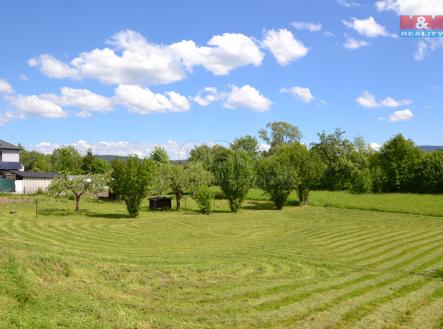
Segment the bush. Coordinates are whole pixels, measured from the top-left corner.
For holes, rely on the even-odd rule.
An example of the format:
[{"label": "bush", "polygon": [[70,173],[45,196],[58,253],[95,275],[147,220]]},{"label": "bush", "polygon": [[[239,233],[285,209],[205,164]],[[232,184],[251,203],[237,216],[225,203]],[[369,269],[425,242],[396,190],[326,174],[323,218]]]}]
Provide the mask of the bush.
[{"label": "bush", "polygon": [[365,169],[358,170],[358,169],[354,170],[351,180],[351,192],[356,193],[362,194],[364,193],[368,193],[372,191],[372,182],[371,173],[369,169],[367,168],[363,168]]},{"label": "bush", "polygon": [[194,198],[198,205],[201,212],[201,213],[209,215],[212,211],[213,210],[214,194],[209,188],[208,186],[202,185],[204,186],[200,186],[196,189]]}]

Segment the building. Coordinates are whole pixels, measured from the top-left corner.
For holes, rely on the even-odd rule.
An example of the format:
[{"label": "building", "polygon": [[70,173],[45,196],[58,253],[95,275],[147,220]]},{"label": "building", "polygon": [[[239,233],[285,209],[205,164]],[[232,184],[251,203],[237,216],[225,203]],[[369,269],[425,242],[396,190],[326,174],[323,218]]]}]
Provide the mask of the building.
[{"label": "building", "polygon": [[56,177],[56,173],[34,172],[28,172],[24,171],[24,167],[20,162],[20,153],[19,155],[20,148],[3,140],[0,140],[0,193],[32,194],[42,191],[46,191],[53,178]]},{"label": "building", "polygon": [[23,171],[24,169],[23,165],[20,162],[20,158],[19,154],[20,148],[3,140],[0,139],[0,170],[16,170]]},{"label": "building", "polygon": [[57,175],[56,173],[37,172],[13,171],[12,172],[15,176],[15,193],[20,194],[34,194],[41,191],[46,191],[51,182]]}]

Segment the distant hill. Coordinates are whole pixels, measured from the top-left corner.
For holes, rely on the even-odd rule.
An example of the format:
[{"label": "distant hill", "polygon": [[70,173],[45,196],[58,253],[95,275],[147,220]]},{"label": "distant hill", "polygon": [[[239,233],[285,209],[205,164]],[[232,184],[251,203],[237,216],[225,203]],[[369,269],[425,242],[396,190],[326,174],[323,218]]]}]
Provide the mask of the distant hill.
[{"label": "distant hill", "polygon": [[[109,162],[111,162],[116,159],[124,160],[128,157],[127,156],[109,155],[96,155],[97,157],[105,160]],[[182,164],[187,163],[188,160],[171,160],[171,163],[176,164]]]},{"label": "distant hill", "polygon": [[419,146],[417,147],[424,151],[429,152],[431,152],[437,150],[442,150],[443,152],[443,146],[429,145],[422,145],[424,146]]}]

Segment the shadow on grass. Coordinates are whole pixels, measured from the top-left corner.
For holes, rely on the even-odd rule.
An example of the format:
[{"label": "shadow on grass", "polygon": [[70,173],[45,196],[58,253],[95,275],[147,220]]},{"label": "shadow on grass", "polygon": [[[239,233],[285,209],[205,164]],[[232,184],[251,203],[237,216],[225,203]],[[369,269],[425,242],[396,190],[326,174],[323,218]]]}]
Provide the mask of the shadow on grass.
[{"label": "shadow on grass", "polygon": [[114,219],[126,219],[130,218],[128,214],[118,213],[104,213],[88,211],[82,211],[81,213],[86,216],[91,218],[95,218]]},{"label": "shadow on grass", "polygon": [[68,216],[76,214],[74,210],[69,210],[65,208],[42,208],[37,212],[41,215],[50,216],[55,216],[59,217],[60,216]]},{"label": "shadow on grass", "polygon": [[[253,210],[277,210],[273,202],[269,201],[246,201],[242,207],[242,209]],[[300,206],[300,205],[299,201],[295,200],[290,200],[285,203],[284,207],[293,206]]]}]

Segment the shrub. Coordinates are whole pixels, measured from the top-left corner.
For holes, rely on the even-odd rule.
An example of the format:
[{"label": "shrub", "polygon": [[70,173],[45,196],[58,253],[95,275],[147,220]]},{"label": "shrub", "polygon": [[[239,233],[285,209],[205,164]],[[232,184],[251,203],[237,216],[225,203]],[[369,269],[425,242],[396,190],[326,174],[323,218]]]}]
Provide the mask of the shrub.
[{"label": "shrub", "polygon": [[351,181],[351,191],[354,193],[369,193],[372,189],[372,182],[371,173],[369,169],[367,168],[363,168],[365,169],[358,170],[358,169],[354,170]]},{"label": "shrub", "polygon": [[194,198],[198,205],[201,212],[201,213],[205,214],[209,214],[213,211],[214,194],[209,188],[208,186],[204,185],[197,187]]}]

